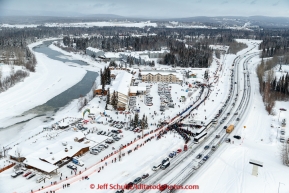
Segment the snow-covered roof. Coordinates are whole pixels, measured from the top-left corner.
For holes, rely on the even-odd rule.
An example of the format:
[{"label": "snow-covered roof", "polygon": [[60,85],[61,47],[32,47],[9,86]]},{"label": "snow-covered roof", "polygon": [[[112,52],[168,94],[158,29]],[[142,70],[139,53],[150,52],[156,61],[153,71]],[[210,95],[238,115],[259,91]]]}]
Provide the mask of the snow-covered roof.
[{"label": "snow-covered roof", "polygon": [[121,70],[112,70],[111,73],[113,74],[117,74],[115,79],[112,83],[112,85],[110,89],[111,94],[115,91],[125,95],[127,96],[129,92],[129,88],[131,83],[132,76],[133,75],[125,71]]},{"label": "snow-covered roof", "polygon": [[87,47],[86,49],[96,53],[102,51],[102,50],[95,48],[91,47]]},{"label": "snow-covered roof", "polygon": [[44,161],[42,161],[39,159],[31,157],[26,158],[23,163],[25,164],[33,167],[43,171],[49,173],[57,169],[58,169],[58,167],[52,164],[48,163]]},{"label": "snow-covered roof", "polygon": [[146,91],[146,87],[142,86],[139,86],[137,87],[138,91]]},{"label": "snow-covered roof", "polygon": [[137,93],[137,86],[130,86],[130,93]]},{"label": "snow-covered roof", "polygon": [[[52,164],[54,164],[63,159],[67,157],[72,157],[83,148],[89,147],[89,145],[82,143],[72,141],[68,141],[66,146],[65,146],[60,143],[56,143],[49,146],[48,145],[48,149],[45,147],[39,150],[38,154],[39,158],[43,159]],[[67,148],[67,152],[66,153],[65,148]],[[70,148],[71,146],[72,148],[72,149]],[[52,155],[51,153],[52,151]]]},{"label": "snow-covered roof", "polygon": [[146,87],[142,86],[130,86],[130,93],[137,93],[139,91],[146,91]]},{"label": "snow-covered roof", "polygon": [[[76,137],[78,140],[84,138],[84,134],[81,132],[77,132],[70,130],[64,132],[60,130],[54,131],[47,133],[43,133],[43,134],[25,141],[18,146],[13,147],[9,152],[9,156],[10,155],[14,157],[18,157],[17,152],[20,152],[21,157],[28,157],[39,158],[43,159],[52,164],[53,164],[64,158],[68,157],[72,157],[72,156],[83,148],[89,147],[89,144],[80,143],[75,141]],[[64,152],[66,146],[69,152]],[[67,144],[65,147],[63,143]],[[72,146],[72,149],[69,147]]]},{"label": "snow-covered roof", "polygon": [[[110,85],[105,85],[105,90],[108,90],[109,86]],[[98,85],[97,89],[102,89],[102,85]]]},{"label": "snow-covered roof", "polygon": [[107,58],[120,58],[120,54],[115,52],[105,52],[104,56]]},{"label": "snow-covered roof", "polygon": [[140,58],[145,60],[149,60],[149,55],[145,54],[142,54],[141,56],[140,54]]}]

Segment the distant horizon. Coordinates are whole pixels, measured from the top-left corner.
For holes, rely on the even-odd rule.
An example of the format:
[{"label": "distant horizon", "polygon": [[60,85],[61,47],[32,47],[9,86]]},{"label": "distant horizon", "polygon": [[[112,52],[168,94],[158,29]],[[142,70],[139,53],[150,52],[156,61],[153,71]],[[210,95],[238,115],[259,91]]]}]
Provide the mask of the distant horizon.
[{"label": "distant horizon", "polygon": [[40,0],[0,0],[0,16],[44,16],[67,17],[78,17],[95,14],[112,14],[125,17],[163,19],[174,18],[203,17],[248,17],[253,16],[276,17],[289,17],[289,0],[240,0],[182,0],[178,1],[170,0],[148,0],[144,1],[126,0],[121,1],[107,0]]},{"label": "distant horizon", "polygon": [[212,18],[216,17],[217,18],[223,17],[242,18],[259,17],[278,18],[288,18],[289,20],[289,16],[276,16],[256,15],[250,15],[246,16],[236,15],[225,15],[211,16],[201,15],[182,17],[158,17],[138,16],[128,16],[116,14],[104,13],[102,14],[86,14],[68,15],[49,15],[51,14],[43,15],[32,15],[27,14],[11,15],[1,15],[0,13],[0,17],[49,17],[68,18],[76,18],[103,17],[107,16],[107,19],[114,18],[112,19],[119,19],[123,18],[124,19],[128,18],[133,19],[135,18],[140,19],[166,19],[164,20],[171,19],[199,18],[197,17],[201,18],[203,17]]}]

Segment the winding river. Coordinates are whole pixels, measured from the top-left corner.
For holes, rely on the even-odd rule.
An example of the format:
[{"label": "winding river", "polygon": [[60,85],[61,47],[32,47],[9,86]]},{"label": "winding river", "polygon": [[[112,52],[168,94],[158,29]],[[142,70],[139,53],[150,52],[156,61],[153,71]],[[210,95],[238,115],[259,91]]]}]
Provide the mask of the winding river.
[{"label": "winding river", "polygon": [[[5,128],[0,128],[0,136],[2,135],[4,138],[0,137],[0,142],[1,141],[4,142],[6,141],[4,136],[17,135],[17,132],[21,130],[25,124],[29,124],[29,122],[37,121],[38,122],[47,122],[51,120],[51,116],[61,108],[66,106],[68,104],[74,99],[78,99],[80,95],[84,96],[88,94],[92,87],[98,76],[98,72],[88,71],[87,72],[84,77],[76,84],[70,88],[64,91],[58,95],[52,98],[44,104],[38,106],[23,113],[23,115],[28,115],[33,114],[33,118],[27,119]],[[48,58],[66,63],[77,65],[89,65],[85,62],[80,60],[73,60],[68,58],[71,56],[67,56],[57,51],[53,50],[48,46],[54,41],[45,41],[44,43],[33,48],[34,51],[45,54]]]}]

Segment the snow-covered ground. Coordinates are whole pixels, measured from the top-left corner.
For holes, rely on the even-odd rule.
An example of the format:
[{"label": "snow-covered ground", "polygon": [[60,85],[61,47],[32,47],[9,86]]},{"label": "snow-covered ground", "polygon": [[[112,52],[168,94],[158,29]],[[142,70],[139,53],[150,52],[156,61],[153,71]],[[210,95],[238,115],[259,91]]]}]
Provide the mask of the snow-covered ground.
[{"label": "snow-covered ground", "polygon": [[287,73],[289,73],[289,65],[281,65],[282,67],[281,66],[281,71],[279,71],[280,67],[280,65],[278,65],[272,70],[274,70],[277,81],[278,81],[280,77],[285,76],[286,76]]},{"label": "snow-covered ground", "polygon": [[[2,78],[1,76],[2,80],[3,80],[3,79],[11,74],[11,68],[12,66],[6,64],[0,63],[0,71],[2,71]],[[15,66],[13,66],[14,68],[14,72],[17,72],[15,71],[19,70],[28,71],[24,69],[20,66],[13,65]]]},{"label": "snow-covered ground", "polygon": [[10,28],[34,28],[38,26],[39,25],[31,24],[0,24],[0,29],[1,27]]},{"label": "snow-covered ground", "polygon": [[[96,61],[91,57],[87,55],[83,54],[85,55],[77,54],[79,53],[68,52],[58,47],[53,44],[52,44],[48,47],[54,50],[66,55],[61,57],[70,60],[81,60],[86,62],[90,65],[86,66],[82,66],[80,67],[90,71],[95,71],[99,72],[101,70],[99,69],[104,69],[104,67],[108,66],[108,63],[100,62]],[[80,66],[74,64],[75,67]]]},{"label": "snow-covered ground", "polygon": [[[288,192],[289,186],[285,179],[289,179],[289,168],[282,165],[280,157],[280,149],[281,145],[279,141],[280,133],[279,113],[278,108],[289,108],[288,102],[277,102],[275,108],[276,116],[269,116],[266,112],[258,88],[258,82],[255,71],[256,66],[261,60],[256,57],[249,62],[252,92],[250,105],[244,118],[232,133],[242,135],[242,140],[234,140],[235,144],[222,144],[202,168],[188,180],[186,184],[198,185],[200,189],[194,191],[207,193],[216,192],[269,192],[277,192],[280,181],[280,192]],[[113,157],[107,160],[107,167],[104,162],[99,163],[102,157],[111,152],[111,147],[117,148],[120,144],[124,144],[134,140],[140,134],[122,129],[124,137],[98,155],[86,154],[82,157],[87,169],[81,167],[82,175],[76,176],[65,166],[58,171],[63,174],[63,178],[68,177],[68,179],[54,186],[47,187],[53,181],[59,182],[59,175],[37,185],[35,179],[27,180],[21,177],[11,180],[12,168],[0,174],[0,192],[30,192],[31,189],[35,190],[44,186],[44,190],[38,191],[43,193],[52,190],[64,192],[92,192],[97,190],[91,188],[90,184],[95,184],[96,188],[99,184],[125,184],[146,173],[153,174],[151,167],[158,163],[172,151],[183,147],[184,142],[178,134],[170,133],[159,140],[154,139],[130,154],[123,157],[121,162],[111,163]],[[213,72],[218,69],[219,65],[223,64],[222,70],[218,71],[219,81],[213,84],[212,91],[209,99],[194,112],[201,119],[207,118],[212,119],[227,97],[230,84],[229,79],[233,61],[236,55],[228,54],[219,59],[215,58],[209,70],[210,82],[214,82]],[[148,115],[149,128],[147,132],[155,129],[154,123],[169,116],[172,117],[186,107],[198,94],[199,88],[190,96],[185,103],[179,101],[181,95],[187,96],[188,85],[180,85],[172,84],[171,94],[175,104],[175,109],[167,109],[162,116],[159,111],[160,99],[157,93],[157,84],[153,84],[149,92],[153,97],[153,106],[145,106],[143,96],[137,97],[137,105],[140,109],[140,118],[144,114]],[[78,112],[76,99],[53,115],[55,120],[46,124],[36,121],[26,125],[21,134],[25,139],[34,132],[66,117],[82,117],[82,112]],[[130,115],[118,114],[113,111],[104,110],[106,101],[99,97],[95,97],[87,106],[96,116],[97,121],[106,122],[107,117],[99,116],[103,111],[115,121],[128,121]],[[76,69],[97,70],[102,65],[88,57],[63,51],[55,46],[49,46],[53,49],[57,50],[74,59],[80,59],[91,63],[91,65]],[[259,176],[254,178],[251,174],[252,166],[248,163],[251,158],[264,163],[264,167],[259,169]],[[248,48],[239,52],[237,55],[243,54],[252,49],[251,53],[257,51],[259,41],[249,40],[237,40],[248,44]],[[112,130],[112,126],[93,123],[86,124],[87,129]],[[104,137],[91,132],[87,138],[97,142],[103,141]],[[123,151],[135,148],[137,144],[143,144],[144,140],[139,140]],[[289,111],[281,111],[280,120],[289,116]],[[97,192],[116,192],[112,189],[102,189]],[[159,114],[152,119],[151,115],[155,110]],[[70,183],[71,187],[63,189],[63,184]],[[198,79],[191,78],[185,80],[192,83]],[[170,176],[176,175],[180,170],[176,169]],[[83,180],[82,176],[89,176],[89,180]],[[141,87],[151,83],[140,83]],[[101,166],[105,166],[99,173],[98,171]],[[205,69],[198,74],[203,75]],[[198,80],[202,80],[201,75]]]},{"label": "snow-covered ground", "polygon": [[[66,64],[62,62],[53,60],[44,55],[40,53],[34,52],[37,59],[36,72],[34,73],[30,73],[30,76],[24,79],[24,81],[17,84],[11,88],[4,92],[0,93],[0,101],[6,101],[0,103],[0,127],[5,127],[11,124],[6,120],[12,117],[20,115],[24,112],[34,107],[45,103],[45,102],[69,88],[81,80],[86,73],[85,69],[71,67]],[[37,46],[43,42],[38,42],[29,45],[29,47],[33,52],[32,47]]]},{"label": "snow-covered ground", "polygon": [[221,45],[210,45],[209,47],[215,50],[222,50],[227,52],[229,48],[229,46]]},{"label": "snow-covered ground", "polygon": [[[233,134],[239,133],[242,137],[242,140],[234,140],[235,144],[223,144],[209,160],[186,184],[196,184],[200,187],[199,192],[207,193],[216,192],[234,192],[238,193],[243,192],[262,192],[266,193],[277,192],[280,184],[280,193],[284,193],[289,191],[289,186],[288,182],[289,176],[289,168],[282,164],[280,156],[282,144],[279,142],[280,132],[280,121],[278,122],[279,108],[289,109],[289,102],[277,102],[275,108],[278,113],[274,116],[269,116],[265,109],[262,99],[259,93],[259,87],[257,77],[255,71],[256,66],[261,60],[255,58],[250,62],[249,69],[251,76],[252,96],[250,105],[244,120],[241,125],[234,130]],[[258,177],[252,176],[252,166],[248,161],[251,159],[263,162],[264,165],[261,169],[259,166],[259,173]],[[285,118],[289,116],[288,111],[282,111],[280,115],[280,119]],[[288,126],[284,129],[288,130]],[[249,41],[242,41],[248,43]]]},{"label": "snow-covered ground", "polygon": [[[85,160],[85,167],[93,167],[85,172],[83,175],[89,175],[90,180],[89,183],[96,183],[94,184],[109,182],[123,184],[133,180],[144,173],[151,173],[151,167],[162,160],[171,151],[183,147],[184,141],[176,134],[170,134],[158,141],[154,139],[138,150],[129,155],[124,157],[121,163],[109,164],[100,174],[96,172],[103,164],[98,164],[101,158],[107,154],[110,150],[105,151],[101,154],[96,156],[89,154],[84,155],[82,159]],[[153,106],[147,107],[143,101],[143,96],[137,98],[137,105],[140,109],[140,118],[144,113],[148,116],[149,130],[153,130],[157,127],[151,124],[158,123],[158,119],[165,119],[168,117],[172,117],[186,107],[198,94],[199,90],[194,90],[191,98],[187,98],[185,103],[179,101],[180,96],[187,96],[188,93],[184,90],[188,89],[188,85],[182,85],[172,84],[172,97],[176,106],[180,105],[180,107],[166,110],[163,114],[159,113],[160,98],[157,94],[157,84],[153,84],[150,90],[150,94],[153,95]],[[77,100],[74,100],[68,105],[56,113],[54,117],[56,122],[66,117],[82,117],[82,112],[77,111]],[[12,189],[18,192],[29,187],[34,189],[39,187],[39,184],[34,183],[35,179],[31,180],[27,184],[27,180],[20,177],[16,179],[18,186],[13,185],[15,184],[8,184],[3,187],[4,192]],[[82,181],[78,183],[82,176],[71,177],[70,170],[64,167],[59,170],[64,175],[69,177],[69,180],[64,183],[79,184],[75,190],[77,192],[84,190],[91,189],[87,185],[87,181]],[[211,101],[207,101],[205,105],[200,106],[198,113],[203,120],[205,116],[210,117],[214,115],[213,111],[204,111],[210,107],[219,108],[219,101],[215,99],[215,102]],[[95,97],[87,106],[91,111],[97,115],[104,110],[105,102],[98,97]],[[21,132],[23,140],[24,139],[33,134],[33,130],[40,130],[48,124],[42,124],[39,122],[35,122],[24,127],[23,131],[30,135],[24,135],[24,132]],[[123,144],[135,138],[140,133],[134,133],[130,131],[123,130],[123,138],[116,144],[112,145],[115,147],[119,147],[118,143]],[[112,111],[105,111],[113,120],[122,120],[127,121],[129,118],[122,114],[116,114]],[[219,86],[226,88],[228,84],[224,81],[228,78],[229,73],[226,73],[224,68],[219,74],[223,73],[225,75],[220,78]],[[91,124],[86,125],[90,129],[95,128],[103,130],[112,129],[107,125]],[[198,79],[192,78],[185,80],[192,84],[197,80],[202,82],[202,75],[205,69],[198,70]],[[96,141],[102,141],[101,136],[93,135],[90,134],[86,137]],[[210,70],[210,76],[217,68],[217,58],[213,63]],[[57,176],[40,185],[46,186],[49,185],[51,180],[59,181]],[[55,190],[62,187],[62,183],[50,188],[46,188],[45,191],[51,189]],[[228,64],[233,60],[229,57],[226,59],[222,58],[219,62],[221,64],[224,59]],[[8,170],[3,173],[4,176],[10,176],[13,170]],[[152,119],[149,113],[155,111],[159,114]],[[106,122],[106,117],[100,117],[98,116],[97,121],[102,121]],[[218,95],[219,90],[215,89],[211,94]],[[103,178],[99,182],[99,175],[102,174]],[[148,83],[140,83],[140,85],[146,86]],[[226,94],[219,93],[220,95],[225,97]],[[219,97],[220,101],[222,101],[224,97]],[[33,129],[32,129],[31,124],[35,125]],[[116,169],[114,168],[122,168],[122,170]],[[6,181],[3,177],[1,181]],[[107,190],[103,190],[102,192],[107,192]]]},{"label": "snow-covered ground", "polygon": [[[45,23],[44,26],[49,27],[91,27],[98,26],[102,27],[103,26],[111,26],[130,27],[137,27],[142,28],[146,26],[158,27],[156,23],[151,23],[150,21],[138,22],[106,22],[102,21],[104,22],[92,22],[74,23]],[[17,24],[13,25],[9,24],[2,24],[1,26],[0,24],[0,29],[1,27],[14,28],[22,28],[29,27],[27,28],[36,27],[39,25],[33,24],[26,24],[28,25]]]}]

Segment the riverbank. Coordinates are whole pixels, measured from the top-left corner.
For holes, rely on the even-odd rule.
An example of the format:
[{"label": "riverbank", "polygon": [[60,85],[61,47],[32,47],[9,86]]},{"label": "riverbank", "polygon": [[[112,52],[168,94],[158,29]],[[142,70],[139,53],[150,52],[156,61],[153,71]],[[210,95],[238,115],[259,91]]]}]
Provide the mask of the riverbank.
[{"label": "riverbank", "polygon": [[72,67],[64,63],[59,61],[53,60],[42,54],[33,51],[32,48],[41,44],[41,41],[29,45],[30,50],[34,53],[37,59],[36,73],[31,73],[24,81],[19,83],[13,87],[6,91],[0,94],[0,101],[6,101],[0,104],[0,127],[6,127],[14,123],[9,122],[9,118],[19,115],[26,111],[44,103],[50,99],[71,87],[81,80],[85,76],[86,72],[84,69]]},{"label": "riverbank", "polygon": [[66,59],[70,60],[75,59],[84,61],[90,65],[86,66],[82,66],[86,69],[90,71],[96,71],[94,70],[100,71],[101,68],[103,70],[105,66],[108,66],[108,63],[100,62],[96,61],[91,57],[87,55],[79,54],[71,52],[68,52],[58,47],[53,44],[52,44],[48,47],[51,49],[59,52],[65,55],[66,57]]}]

